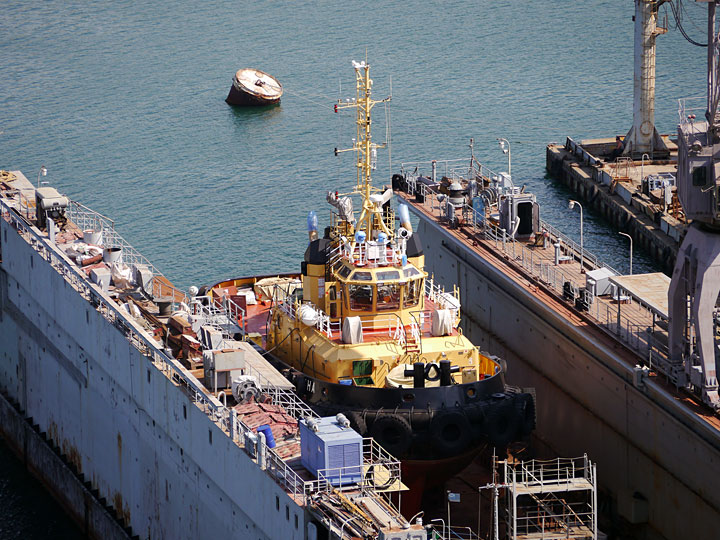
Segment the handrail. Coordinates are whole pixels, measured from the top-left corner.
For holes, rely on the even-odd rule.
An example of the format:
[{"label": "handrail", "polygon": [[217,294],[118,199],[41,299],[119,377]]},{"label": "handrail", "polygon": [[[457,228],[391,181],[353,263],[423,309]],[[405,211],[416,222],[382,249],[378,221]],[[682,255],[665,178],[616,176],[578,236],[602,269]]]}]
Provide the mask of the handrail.
[{"label": "handrail", "polygon": [[[455,210],[461,210],[468,218],[466,222],[478,236],[508,256],[507,264],[520,267],[540,283],[547,287],[559,297],[563,298],[563,284],[568,281],[580,289],[584,288],[584,283],[578,284],[560,268],[552,264],[538,260],[532,249],[514,239],[511,235],[482,216],[472,207],[464,203],[457,206]],[[648,329],[649,323],[643,319],[652,320],[649,315],[641,320],[635,320],[622,313],[618,307],[605,302],[592,302],[588,309],[587,314],[596,321],[597,325],[646,359],[649,364],[668,376],[671,381],[677,380],[677,365],[670,361],[668,347],[654,339]],[[436,193],[428,188],[425,192],[424,203],[416,203],[427,208],[436,215],[446,216],[448,200],[439,201]],[[544,227],[551,237],[564,243],[573,253],[574,258],[579,258],[579,246],[553,227],[543,222]],[[615,269],[599,260],[594,254],[584,251],[584,261],[588,268],[606,268],[619,275]]]}]

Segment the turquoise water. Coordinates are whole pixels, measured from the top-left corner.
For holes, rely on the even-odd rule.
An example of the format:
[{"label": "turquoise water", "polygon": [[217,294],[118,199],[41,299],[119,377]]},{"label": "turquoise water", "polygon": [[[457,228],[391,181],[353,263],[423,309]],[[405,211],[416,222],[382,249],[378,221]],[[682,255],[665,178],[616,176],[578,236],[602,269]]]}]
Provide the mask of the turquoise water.
[{"label": "turquoise water", "polygon": [[[354,94],[354,77],[349,61],[369,56],[378,99],[391,93],[392,158],[381,150],[376,180],[386,183],[401,161],[468,156],[467,143],[474,136],[477,157],[493,169],[504,170],[506,161],[495,140],[500,136],[511,140],[513,178],[538,195],[542,217],[579,241],[579,214],[567,211],[569,192],[545,178],[545,145],[549,142],[624,134],[632,124],[633,3],[608,0],[564,2],[547,0],[440,2],[412,0],[400,3],[337,3],[325,2],[263,3],[213,2],[205,5],[184,1],[147,5],[130,2],[84,3],[5,2],[0,23],[0,51],[4,75],[0,79],[0,168],[21,169],[33,181],[42,163],[49,169],[47,180],[69,196],[116,220],[116,228],[174,282],[184,288],[231,276],[295,269],[306,244],[305,215],[314,208],[324,220],[328,215],[324,191],[348,189],[355,181],[352,156],[334,157],[332,148],[348,146],[354,133],[351,113],[334,115],[331,102]],[[705,50],[689,45],[676,30],[658,38],[656,124],[663,134],[676,131],[677,98],[704,94]],[[224,103],[235,69],[248,66],[273,73],[287,89],[280,106],[263,110],[235,110]],[[589,210],[585,214],[585,245],[620,270],[627,270],[628,243]],[[704,42],[704,11],[693,2],[685,2],[687,32]],[[635,250],[634,272],[654,270],[647,257]],[[376,108],[376,141],[384,138],[385,110]]]}]

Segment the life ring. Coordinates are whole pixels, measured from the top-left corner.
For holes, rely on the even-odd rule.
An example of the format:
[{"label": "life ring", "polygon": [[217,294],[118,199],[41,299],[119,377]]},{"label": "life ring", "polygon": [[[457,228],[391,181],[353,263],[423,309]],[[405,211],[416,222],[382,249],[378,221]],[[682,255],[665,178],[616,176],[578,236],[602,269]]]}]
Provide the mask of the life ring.
[{"label": "life ring", "polygon": [[491,405],[487,413],[486,423],[486,434],[489,441],[493,446],[500,447],[504,447],[516,438],[520,427],[520,416],[515,408],[512,400],[507,399],[500,402],[496,402]]},{"label": "life ring", "polygon": [[471,439],[468,420],[464,413],[456,410],[450,411],[442,411],[435,416],[432,421],[430,431],[432,444],[438,452],[445,456],[449,456],[458,454],[465,449]]},{"label": "life ring", "polygon": [[380,414],[374,421],[370,430],[370,434],[383,448],[396,457],[402,456],[410,447],[412,439],[412,432],[411,427],[407,420],[400,416],[392,414]]},{"label": "life ring", "polygon": [[[425,379],[432,382],[440,380],[440,369],[438,364],[434,363],[428,363],[425,368],[424,375],[425,375]],[[430,370],[434,368],[435,370],[435,375],[432,377],[430,377]]]},{"label": "life ring", "polygon": [[345,411],[344,414],[348,419],[352,428],[360,434],[364,436],[367,432],[367,426],[365,421],[360,412],[354,411]]}]

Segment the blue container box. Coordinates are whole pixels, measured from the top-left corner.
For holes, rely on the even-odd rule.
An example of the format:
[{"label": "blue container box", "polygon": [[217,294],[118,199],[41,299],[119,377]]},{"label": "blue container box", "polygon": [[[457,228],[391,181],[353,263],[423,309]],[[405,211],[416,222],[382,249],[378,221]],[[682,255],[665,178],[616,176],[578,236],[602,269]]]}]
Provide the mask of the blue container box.
[{"label": "blue container box", "polygon": [[301,464],[314,475],[318,477],[318,471],[322,472],[323,477],[336,486],[358,483],[362,480],[362,455],[363,443],[362,436],[351,428],[341,426],[333,416],[312,420],[318,431],[311,428],[306,418],[299,422],[299,428],[301,439]]}]

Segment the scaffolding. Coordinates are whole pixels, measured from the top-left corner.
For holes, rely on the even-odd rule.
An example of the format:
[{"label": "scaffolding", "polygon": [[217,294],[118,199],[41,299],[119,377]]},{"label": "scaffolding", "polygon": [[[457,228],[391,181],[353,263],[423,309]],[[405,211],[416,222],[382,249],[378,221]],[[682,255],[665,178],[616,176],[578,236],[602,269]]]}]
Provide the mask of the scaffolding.
[{"label": "scaffolding", "polygon": [[597,540],[597,511],[596,466],[585,456],[578,458],[558,458],[551,460],[535,460],[515,462],[506,460],[496,463],[505,469],[501,481],[497,481],[497,467],[494,465],[494,482],[479,489],[492,489],[494,506],[494,538],[500,538],[500,524],[498,502],[504,498],[506,508],[504,513],[505,537],[509,540],[547,540],[576,539]]}]

